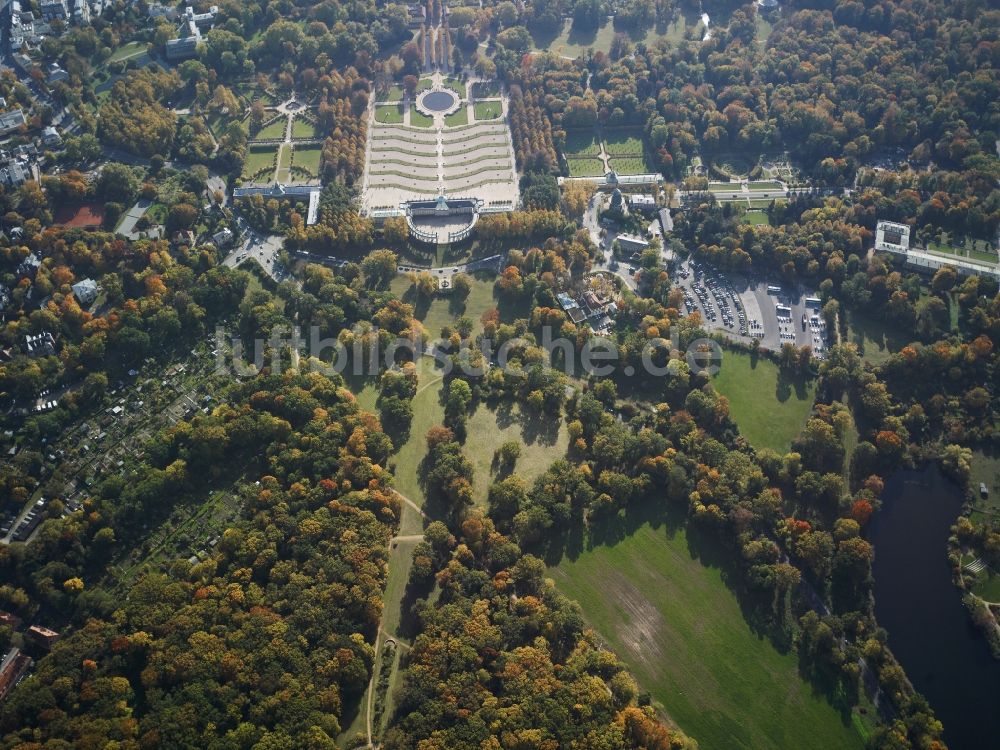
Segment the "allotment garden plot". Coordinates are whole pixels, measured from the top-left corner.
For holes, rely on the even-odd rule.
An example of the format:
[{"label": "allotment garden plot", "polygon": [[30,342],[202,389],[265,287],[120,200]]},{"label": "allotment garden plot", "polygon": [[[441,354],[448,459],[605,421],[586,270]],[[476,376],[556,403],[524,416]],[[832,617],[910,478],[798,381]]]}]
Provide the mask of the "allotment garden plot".
[{"label": "allotment garden plot", "polygon": [[[364,212],[398,209],[401,204],[445,195],[449,198],[476,198],[488,206],[516,205],[518,196],[516,170],[507,118],[508,101],[493,90],[470,86],[436,75],[412,97],[406,96],[399,103],[377,102],[372,109],[362,199]],[[467,91],[480,92],[486,96],[469,99]]]}]

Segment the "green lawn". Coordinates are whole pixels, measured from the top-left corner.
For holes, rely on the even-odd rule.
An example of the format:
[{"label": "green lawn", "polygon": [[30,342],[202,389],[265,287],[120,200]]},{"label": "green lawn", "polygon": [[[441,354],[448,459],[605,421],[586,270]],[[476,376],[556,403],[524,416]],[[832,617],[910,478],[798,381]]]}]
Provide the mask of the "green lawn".
[{"label": "green lawn", "polygon": [[248,178],[252,177],[260,170],[271,167],[274,163],[276,148],[275,146],[256,147],[250,146],[248,150],[242,174],[244,178]]},{"label": "green lawn", "polygon": [[781,189],[781,184],[775,181],[760,181],[756,182],[748,182],[748,188],[751,192],[758,191],[772,191]]},{"label": "green lawn", "polygon": [[318,137],[316,126],[311,122],[302,118],[298,117],[292,121],[292,138],[305,139]]},{"label": "green lawn", "polygon": [[559,590],[580,603],[585,618],[625,662],[640,685],[703,750],[768,749],[845,750],[864,746],[855,729],[844,723],[836,710],[800,678],[795,653],[782,654],[747,625],[735,596],[726,587],[721,569],[703,565],[690,551],[685,533],[645,525],[614,546],[599,546],[586,551],[573,561],[566,559],[548,571]]},{"label": "green lawn", "polygon": [[952,255],[975,261],[990,263],[997,263],[998,257],[996,253],[992,252],[988,252],[978,249],[979,245],[978,241],[971,242],[967,241],[963,244],[949,244],[932,241],[927,243],[927,249],[932,252],[939,254]]},{"label": "green lawn", "polygon": [[413,416],[408,440],[404,443],[390,460],[390,465],[394,465],[395,486],[397,490],[417,504],[423,506],[425,497],[418,478],[419,465],[426,454],[426,446],[425,435],[430,428],[443,423],[444,415],[443,406],[440,401],[442,382],[441,374],[436,370],[434,361],[427,357],[421,357],[417,364],[418,382],[417,394],[412,401]]},{"label": "green lawn", "polygon": [[393,84],[388,90],[385,95],[383,100],[389,102],[398,102],[402,101],[404,92],[402,86]]},{"label": "green lawn", "polygon": [[[398,490],[419,505],[423,505],[425,498],[418,480],[419,465],[426,452],[425,436],[428,429],[443,422],[444,414],[440,398],[442,383],[441,375],[431,358],[423,357],[417,362],[418,380],[417,394],[412,401],[413,417],[408,439],[399,449],[390,461],[395,465],[395,485]],[[480,320],[482,313],[496,304],[493,297],[494,279],[483,273],[473,278],[470,293],[463,304],[451,297],[435,297],[429,304],[421,303],[415,304],[415,315],[425,326],[433,339],[438,337],[443,326],[452,325],[464,314],[473,320],[473,337],[483,329]],[[391,283],[390,289],[408,303],[415,303],[408,280],[399,274]],[[359,383],[355,391],[364,407],[374,411],[375,390]]]},{"label": "green lawn", "polygon": [[474,103],[474,112],[476,120],[488,120],[500,118],[502,111],[502,106],[500,101],[478,101]]},{"label": "green lawn", "polygon": [[633,42],[644,42],[648,45],[659,39],[666,39],[671,46],[677,46],[686,39],[701,38],[700,35],[695,34],[695,28],[700,25],[700,17],[696,8],[681,7],[675,18],[667,25],[655,25],[648,27],[645,35],[641,36],[635,32],[630,32],[629,35]]},{"label": "green lawn", "polygon": [[642,156],[644,149],[641,137],[630,132],[626,131],[605,133],[604,140],[606,149],[609,155],[634,156]]},{"label": "green lawn", "polygon": [[762,43],[766,42],[773,29],[773,24],[759,12],[755,14],[755,20],[756,32],[755,37],[756,41]]},{"label": "green lawn", "polygon": [[855,344],[864,360],[876,366],[885,362],[891,354],[898,351],[910,341],[905,332],[897,330],[890,326],[883,320],[878,319],[867,314],[854,311],[850,311],[847,315],[849,324],[847,340]]},{"label": "green lawn", "polygon": [[278,164],[276,175],[277,182],[286,183],[290,181],[289,168],[292,162],[292,150],[290,146],[286,144],[279,147]]},{"label": "green lawn", "polygon": [[564,154],[568,157],[573,156],[597,156],[600,152],[600,144],[595,133],[591,130],[578,130],[567,132]]},{"label": "green lawn", "polygon": [[281,116],[261,129],[253,138],[261,140],[272,139],[284,139],[287,123],[287,118]]},{"label": "green lawn", "polygon": [[403,113],[402,104],[396,105],[381,105],[376,107],[375,114],[375,118],[377,122],[387,124],[399,124],[403,122]]},{"label": "green lawn", "polygon": [[306,145],[304,146],[295,146],[293,162],[295,166],[306,170],[315,176],[319,175],[320,166],[322,151],[322,147],[317,145]]},{"label": "green lawn", "polygon": [[763,210],[752,210],[745,213],[742,218],[743,222],[753,225],[769,225],[770,221],[768,216]]},{"label": "green lawn", "polygon": [[443,78],[443,86],[457,94],[460,98],[464,99],[467,97],[466,86],[466,82],[453,78]]},{"label": "green lawn", "polygon": [[415,107],[410,107],[410,125],[415,127],[428,128],[432,127],[434,123],[434,118],[430,116],[427,116],[417,111]]},{"label": "green lawn", "polygon": [[397,275],[390,284],[391,291],[409,304],[413,304],[415,308],[414,316],[423,323],[432,340],[440,337],[442,328],[446,326],[453,326],[460,317],[467,316],[473,321],[473,337],[482,331],[480,316],[488,309],[497,305],[493,295],[494,279],[488,274],[482,274],[471,278],[471,289],[467,298],[462,302],[452,296],[436,296],[429,303],[416,301],[409,280],[403,275]]},{"label": "green lawn", "polygon": [[988,602],[995,603],[1000,602],[1000,574],[993,573],[988,567],[978,574],[976,580],[971,589],[973,593]]},{"label": "green lawn", "polygon": [[425,77],[420,79],[416,88],[415,93],[419,93],[427,89],[431,88],[433,84],[433,80],[429,77]]},{"label": "green lawn", "polygon": [[119,47],[107,58],[106,63],[114,63],[134,57],[146,52],[146,44],[136,41],[131,41]]},{"label": "green lawn", "polygon": [[721,169],[732,177],[737,178],[746,177],[752,169],[754,165],[750,160],[740,153],[734,153],[717,156],[714,160],[715,166]]},{"label": "green lawn", "polygon": [[467,422],[467,439],[464,451],[474,466],[474,498],[477,504],[485,507],[489,486],[496,479],[492,471],[492,461],[495,451],[506,441],[515,440],[521,444],[521,454],[516,463],[513,473],[520,477],[530,486],[555,460],[565,457],[569,442],[565,421],[544,417],[524,416],[517,404],[510,410],[502,409],[498,412],[485,404],[480,404]]},{"label": "green lawn", "polygon": [[636,174],[646,174],[655,171],[650,168],[645,159],[641,156],[612,156],[609,160],[611,168],[618,173],[623,175]]},{"label": "green lawn", "polygon": [[536,31],[532,33],[533,49],[537,52],[550,52],[556,55],[575,59],[590,49],[607,53],[610,49],[615,33],[612,21],[607,21],[597,30],[580,31],[573,28],[573,21],[566,19],[562,28],[558,33]]},{"label": "green lawn", "polygon": [[[1000,510],[1000,454],[989,455],[978,450],[973,452],[972,465],[970,480],[973,493],[977,500],[977,507]],[[988,500],[981,500],[979,488],[981,483],[985,483],[989,493]]]},{"label": "green lawn", "polygon": [[[384,604],[382,626],[386,633],[396,636],[400,621],[401,614],[400,605],[412,565],[412,552],[418,541],[407,541],[394,542],[394,546],[390,549],[389,570],[384,598]],[[407,512],[417,515],[411,508]]]},{"label": "green lawn", "polygon": [[453,127],[468,124],[468,107],[463,105],[455,112],[444,117],[445,126]]},{"label": "green lawn", "polygon": [[496,81],[480,81],[473,84],[472,96],[478,98],[498,97],[500,94],[500,84]]},{"label": "green lawn", "polygon": [[713,380],[713,386],[730,400],[730,416],[754,448],[770,448],[783,454],[788,451],[793,440],[802,429],[811,411],[815,390],[815,381],[805,384],[788,382],[782,377],[776,364],[762,357],[758,357],[755,366],[749,354],[724,349],[720,370]]},{"label": "green lawn", "polygon": [[570,176],[578,177],[601,176],[605,173],[603,162],[599,159],[595,158],[568,158],[567,163],[569,168]]}]

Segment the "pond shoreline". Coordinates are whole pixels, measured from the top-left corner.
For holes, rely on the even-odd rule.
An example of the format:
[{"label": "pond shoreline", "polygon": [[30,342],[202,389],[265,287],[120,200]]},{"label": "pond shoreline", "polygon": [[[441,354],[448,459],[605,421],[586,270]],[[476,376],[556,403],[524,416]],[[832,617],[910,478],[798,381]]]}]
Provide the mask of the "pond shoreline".
[{"label": "pond shoreline", "polygon": [[916,688],[927,700],[944,726],[944,739],[952,750],[990,747],[1000,734],[1000,714],[996,710],[996,696],[1000,694],[1000,664],[994,660],[984,639],[971,622],[955,585],[947,555],[950,529],[962,509],[962,491],[943,475],[935,463],[921,469],[899,471],[887,479],[883,495],[883,507],[873,520],[869,534],[876,551],[873,567],[876,617],[880,626],[888,631],[889,646]]}]

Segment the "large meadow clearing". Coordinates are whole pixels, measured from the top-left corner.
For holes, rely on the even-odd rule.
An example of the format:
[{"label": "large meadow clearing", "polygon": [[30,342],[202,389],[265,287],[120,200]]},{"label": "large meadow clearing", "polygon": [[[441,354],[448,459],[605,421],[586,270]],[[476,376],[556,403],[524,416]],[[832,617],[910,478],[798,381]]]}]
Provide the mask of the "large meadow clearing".
[{"label": "large meadow clearing", "polygon": [[852,724],[799,676],[796,654],[779,652],[766,637],[755,632],[744,618],[737,598],[725,585],[723,568],[704,565],[691,549],[685,531],[644,525],[619,542],[586,550],[573,560],[566,558],[548,572],[560,591],[580,603],[584,617],[628,665],[643,691],[704,750],[755,750],[800,748],[842,750],[864,746]]},{"label": "large meadow clearing", "polygon": [[792,442],[804,426],[811,411],[815,393],[815,382],[806,382],[786,378],[775,363],[763,357],[752,358],[749,354],[726,349],[723,354],[720,370],[712,382],[716,390],[728,398],[730,405],[730,415],[750,444],[756,448],[769,448],[783,454],[789,450]]}]

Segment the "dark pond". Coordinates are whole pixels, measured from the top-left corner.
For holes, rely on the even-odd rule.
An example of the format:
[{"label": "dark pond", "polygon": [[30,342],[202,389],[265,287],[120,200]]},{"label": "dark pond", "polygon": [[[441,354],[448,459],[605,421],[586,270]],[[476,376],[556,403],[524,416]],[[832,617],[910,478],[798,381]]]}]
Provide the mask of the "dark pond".
[{"label": "dark pond", "polygon": [[446,91],[433,91],[426,94],[422,101],[423,106],[432,111],[439,112],[445,111],[452,107],[456,101],[455,95]]},{"label": "dark pond", "polygon": [[972,624],[953,584],[947,557],[947,541],[951,526],[961,509],[961,492],[933,465],[922,470],[897,472],[885,484],[882,509],[876,514],[869,534],[876,551],[874,565],[876,613],[879,624],[888,631],[891,648],[917,690],[924,695],[945,727],[945,739],[952,750],[977,750],[1000,747],[1000,663],[993,659],[984,640]]}]

